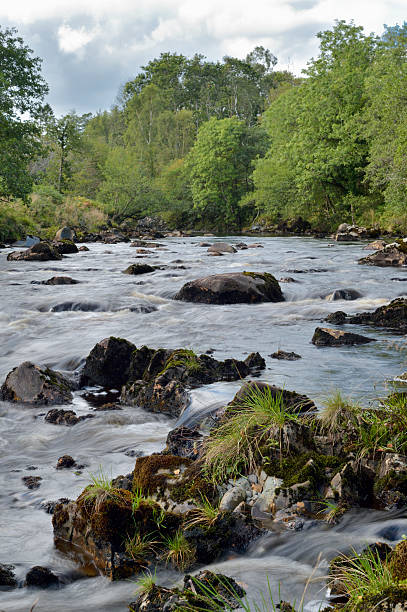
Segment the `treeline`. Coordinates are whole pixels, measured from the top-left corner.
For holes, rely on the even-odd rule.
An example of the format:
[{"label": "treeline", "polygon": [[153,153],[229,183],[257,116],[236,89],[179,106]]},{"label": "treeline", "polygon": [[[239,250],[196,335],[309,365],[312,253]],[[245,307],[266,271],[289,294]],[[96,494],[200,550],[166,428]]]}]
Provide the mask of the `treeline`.
[{"label": "treeline", "polygon": [[[197,229],[238,230],[261,218],[271,224],[301,216],[321,231],[333,229],[340,222],[352,222],[397,231],[407,231],[407,159],[407,25],[386,27],[382,36],[366,35],[361,27],[340,21],[331,29],[319,34],[320,48],[318,56],[310,60],[302,78],[275,69],[277,58],[268,50],[258,46],[243,60],[227,56],[220,62],[210,62],[200,54],[191,58],[168,52],[149,62],[135,78],[123,86],[111,111],[79,116],[74,112],[56,119],[49,107],[35,108],[33,146],[24,151],[24,163],[29,159],[29,173],[20,172],[18,180],[10,181],[0,167],[0,193],[6,201],[20,196],[22,204],[12,203],[35,224],[44,226],[51,217],[57,224],[69,218],[93,230],[107,222],[122,225],[147,214],[160,214],[170,225]],[[43,87],[37,97],[44,95],[44,86],[35,63],[32,82]],[[0,41],[7,50],[7,36]],[[0,73],[4,70],[0,53]]]}]

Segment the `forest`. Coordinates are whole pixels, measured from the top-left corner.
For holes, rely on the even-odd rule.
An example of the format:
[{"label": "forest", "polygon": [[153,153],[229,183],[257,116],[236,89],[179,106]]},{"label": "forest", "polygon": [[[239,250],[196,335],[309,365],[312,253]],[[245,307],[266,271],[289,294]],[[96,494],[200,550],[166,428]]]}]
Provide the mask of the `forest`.
[{"label": "forest", "polygon": [[407,232],[406,196],[407,192],[407,24],[385,27],[382,35],[367,34],[354,22],[336,21],[331,29],[318,33],[319,55],[310,59],[301,77],[277,68],[277,59],[271,51],[259,45],[243,59],[227,56],[214,63],[198,53],[191,57],[176,53],[162,53],[122,86],[110,110],[80,115],[73,111],[57,118],[46,101],[48,87],[41,73],[41,61],[12,28],[0,30],[0,241],[14,240],[29,232],[50,238],[61,225],[67,224],[92,233],[106,226],[128,227],[145,215],[158,215],[172,228],[200,231],[235,232],[247,230],[255,222],[269,227],[301,216],[315,231],[330,232],[341,222],[350,222],[392,232]]}]

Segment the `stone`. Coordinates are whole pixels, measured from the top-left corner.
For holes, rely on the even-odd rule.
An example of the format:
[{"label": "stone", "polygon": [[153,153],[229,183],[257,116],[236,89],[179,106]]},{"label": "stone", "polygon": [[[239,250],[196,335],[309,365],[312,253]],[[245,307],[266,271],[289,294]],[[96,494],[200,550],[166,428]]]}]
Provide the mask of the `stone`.
[{"label": "stone", "polygon": [[254,515],[258,509],[261,512],[271,513],[273,509],[273,506],[276,495],[276,490],[280,488],[283,482],[281,478],[274,477],[269,475],[264,482],[262,491],[255,502],[256,510],[252,511]]},{"label": "stone", "polygon": [[64,226],[64,227],[60,229],[56,232],[55,239],[55,240],[59,241],[64,240],[74,241],[75,235],[74,231],[67,226]]},{"label": "stone", "polygon": [[399,267],[407,264],[407,250],[405,246],[402,249],[400,244],[395,243],[388,245],[384,248],[369,255],[368,256],[358,260],[359,265],[360,264],[372,265],[382,267]]},{"label": "stone", "polygon": [[154,272],[155,268],[147,264],[132,264],[122,272],[125,274],[135,275],[139,275]]},{"label": "stone", "polygon": [[4,564],[0,563],[0,588],[13,588],[17,587],[18,583],[14,572],[15,566],[8,564]]},{"label": "stone", "polygon": [[375,339],[366,337],[361,335],[329,328],[323,328],[317,327],[312,338],[312,343],[317,346],[341,346],[346,345],[365,344],[376,340]]},{"label": "stone", "polygon": [[201,448],[203,439],[202,434],[196,429],[192,429],[185,426],[180,426],[170,431],[167,436],[166,443],[166,452],[172,455],[194,459],[198,457],[200,448]]},{"label": "stone", "polygon": [[41,485],[42,477],[38,476],[28,476],[26,477],[22,477],[23,482],[28,489],[33,490],[38,489]]},{"label": "stone", "polygon": [[213,244],[209,247],[207,252],[210,253],[235,253],[237,252],[235,248],[229,244],[228,244],[224,242],[218,242]]},{"label": "stone", "polygon": [[345,323],[347,319],[347,315],[345,312],[341,311],[336,311],[336,312],[329,314],[325,319],[325,321],[333,324],[340,325]]},{"label": "stone", "polygon": [[222,511],[227,511],[231,512],[242,502],[246,500],[246,489],[240,486],[236,486],[226,492],[222,498],[219,505],[219,509]]},{"label": "stone", "polygon": [[49,570],[48,568],[40,566],[36,566],[31,568],[27,574],[25,580],[25,586],[29,587],[48,588],[54,586],[58,586],[59,582],[58,577]]},{"label": "stone", "polygon": [[186,283],[174,297],[175,300],[213,304],[253,303],[266,302],[276,302],[285,301],[278,282],[275,277],[268,273],[260,273],[244,272],[242,273],[231,273],[219,274],[197,279]]},{"label": "stone", "polygon": [[358,290],[352,289],[336,289],[336,290],[327,295],[325,298],[328,301],[346,300],[349,301],[355,300],[363,296]]},{"label": "stone", "polygon": [[47,280],[42,282],[41,284],[46,285],[68,285],[77,284],[80,282],[76,280],[66,276],[54,276]]},{"label": "stone", "polygon": [[133,353],[136,349],[136,346],[127,340],[111,336],[97,343],[86,358],[85,365],[81,377],[82,386],[88,382],[108,388],[115,388],[119,389],[127,382]]},{"label": "stone", "polygon": [[9,261],[38,261],[61,260],[62,256],[54,246],[47,242],[42,241],[35,244],[26,250],[24,251],[15,251],[8,254],[7,259]]},{"label": "stone", "polygon": [[52,245],[61,255],[78,253],[78,248],[74,242],[70,240],[54,240],[53,242],[52,240]]},{"label": "stone", "polygon": [[[251,393],[254,391],[267,392],[273,397],[282,396],[286,409],[291,410],[296,413],[306,413],[312,411],[316,411],[316,407],[313,401],[305,395],[277,387],[261,381],[251,381],[244,384],[235,395],[229,405],[230,406],[239,406],[246,395]],[[226,409],[222,407],[217,414],[221,417],[225,413]]]},{"label": "stone", "polygon": [[281,360],[295,361],[296,360],[301,359],[301,355],[294,353],[296,352],[287,352],[279,349],[279,350],[270,355],[271,358]]},{"label": "stone", "polygon": [[368,324],[376,327],[392,329],[393,330],[404,333],[407,331],[407,298],[396,298],[388,304],[379,307],[373,312],[365,312],[354,315],[347,318],[346,322],[352,324]]},{"label": "stone", "polygon": [[96,415],[91,414],[78,417],[75,412],[71,410],[56,409],[52,409],[45,415],[45,421],[52,424],[61,425],[59,424],[70,426],[74,425],[88,418],[92,418]]},{"label": "stone", "polygon": [[41,405],[63,404],[72,402],[71,383],[61,374],[48,368],[43,368],[27,361],[12,370],[7,376],[5,381],[0,390],[0,396],[3,401],[8,401],[36,406]]},{"label": "stone", "polygon": [[376,240],[368,244],[364,247],[364,250],[373,250],[375,251],[384,249],[387,245],[387,243],[383,240]]},{"label": "stone", "polygon": [[59,458],[57,462],[56,469],[67,469],[75,466],[76,464],[75,460],[69,455],[64,455]]},{"label": "stone", "polygon": [[90,251],[90,249],[85,245],[83,245],[79,247],[78,250],[82,252]]}]

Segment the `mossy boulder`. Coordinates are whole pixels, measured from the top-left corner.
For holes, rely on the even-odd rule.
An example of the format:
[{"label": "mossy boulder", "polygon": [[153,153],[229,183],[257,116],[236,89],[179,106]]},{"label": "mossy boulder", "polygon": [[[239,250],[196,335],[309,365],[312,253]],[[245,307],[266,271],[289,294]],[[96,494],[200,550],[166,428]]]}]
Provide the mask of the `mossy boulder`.
[{"label": "mossy boulder", "polygon": [[185,470],[192,464],[192,460],[188,458],[165,454],[156,454],[137,458],[133,474],[133,489],[140,489],[146,495],[154,496],[160,499],[165,499],[170,497],[172,488],[182,480]]},{"label": "mossy boulder", "polygon": [[213,275],[187,282],[174,297],[175,300],[213,304],[257,303],[262,302],[280,302],[285,300],[279,284],[275,277],[271,274],[267,273],[245,272],[236,272]]},{"label": "mossy boulder", "polygon": [[21,403],[34,406],[45,405],[65,404],[72,402],[71,383],[61,374],[48,368],[44,368],[27,361],[12,370],[7,376],[5,381],[0,390],[0,398],[4,401],[10,401],[14,403]]},{"label": "mossy boulder", "polygon": [[125,274],[134,275],[139,275],[154,272],[156,268],[147,264],[132,264],[122,272]]},{"label": "mossy boulder", "polygon": [[133,353],[136,349],[135,345],[124,339],[111,336],[97,343],[87,357],[81,378],[82,384],[90,383],[100,385],[107,388],[116,388],[120,389],[127,381],[129,374],[130,366]]},{"label": "mossy boulder", "polygon": [[57,250],[59,254],[63,255],[68,254],[73,254],[78,253],[78,248],[75,243],[71,240],[66,239],[60,240],[55,240],[52,242],[52,246]]},{"label": "mossy boulder", "polygon": [[230,403],[226,408],[219,412],[219,416],[223,412],[227,413],[232,408],[234,413],[244,402],[245,398],[255,392],[265,393],[273,398],[277,398],[281,396],[282,401],[286,409],[290,412],[298,414],[302,414],[316,411],[316,406],[312,400],[307,396],[299,393],[278,387],[262,381],[249,381],[243,384]]},{"label": "mossy boulder", "polygon": [[351,316],[346,319],[346,323],[355,324],[367,324],[377,327],[391,329],[403,333],[407,331],[407,298],[396,298],[388,304],[378,307],[374,312],[365,312]]}]

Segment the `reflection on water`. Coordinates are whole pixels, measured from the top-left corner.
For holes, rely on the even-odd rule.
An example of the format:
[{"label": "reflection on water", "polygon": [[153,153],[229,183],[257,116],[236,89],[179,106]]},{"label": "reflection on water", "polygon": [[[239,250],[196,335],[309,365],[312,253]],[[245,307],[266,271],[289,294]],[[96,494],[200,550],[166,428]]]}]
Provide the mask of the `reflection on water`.
[{"label": "reflection on water", "polygon": [[[111,245],[89,244],[90,251],[64,258],[60,263],[6,262],[7,250],[0,253],[0,381],[16,365],[27,359],[68,372],[75,370],[97,341],[111,334],[127,338],[139,346],[187,347],[199,352],[215,349],[215,358],[244,358],[250,351],[260,351],[268,365],[261,378],[311,396],[318,403],[335,387],[366,402],[385,392],[386,382],[407,369],[404,339],[379,330],[351,327],[355,331],[378,339],[365,346],[318,349],[310,343],[313,332],[327,314],[334,311],[358,312],[376,307],[403,293],[403,284],[390,279],[403,278],[403,270],[357,266],[356,260],[363,255],[361,245],[337,244],[328,248],[328,241],[296,238],[262,238],[263,249],[246,250],[216,258],[207,256],[206,249],[197,246],[201,239],[167,239],[167,250],[157,250],[154,264],[163,267],[150,275],[131,276],[120,273],[131,263],[138,260],[129,245]],[[27,612],[38,597],[36,612],[122,611],[134,592],[134,584],[126,581],[113,585],[101,576],[93,579],[79,576],[75,566],[53,548],[51,518],[40,506],[46,500],[77,496],[100,465],[112,476],[129,473],[135,463],[128,451],[150,453],[163,447],[167,433],[176,423],[170,419],[128,407],[119,412],[97,412],[95,417],[70,428],[45,423],[38,415],[45,410],[18,407],[0,402],[0,563],[13,563],[21,580],[32,565],[47,565],[69,583],[58,591],[36,592],[23,588],[0,595],[0,610]],[[350,514],[335,528],[318,524],[296,533],[270,533],[254,543],[246,555],[227,558],[212,566],[246,583],[250,599],[267,590],[266,575],[276,596],[279,582],[283,598],[299,600],[320,553],[322,558],[306,594],[308,612],[316,610],[324,596],[322,576],[326,573],[328,560],[339,551],[379,539],[395,543],[407,529],[405,517],[364,510]],[[278,278],[290,276],[299,282],[281,284],[287,301],[276,304],[214,306],[176,302],[170,299],[185,282],[207,274],[240,270],[269,271]],[[213,384],[193,392],[191,405],[180,421],[190,423],[231,399],[239,386],[238,382]],[[76,286],[48,286],[30,284],[56,275],[68,275],[82,282]],[[57,458],[68,453],[85,466],[80,472],[55,470]],[[354,288],[363,295],[355,301],[328,301],[324,297],[341,288]],[[298,352],[303,358],[295,362],[273,360],[268,356],[279,349]],[[42,476],[41,488],[31,491],[23,486],[21,478],[27,475]],[[73,408],[78,414],[87,414],[92,408],[77,393]],[[179,579],[178,573],[162,570],[158,580],[168,585]],[[79,304],[96,304],[96,310],[77,310]],[[69,310],[56,311],[56,305],[71,303]],[[181,259],[185,270],[177,269]],[[247,238],[247,243],[260,240]]]}]

